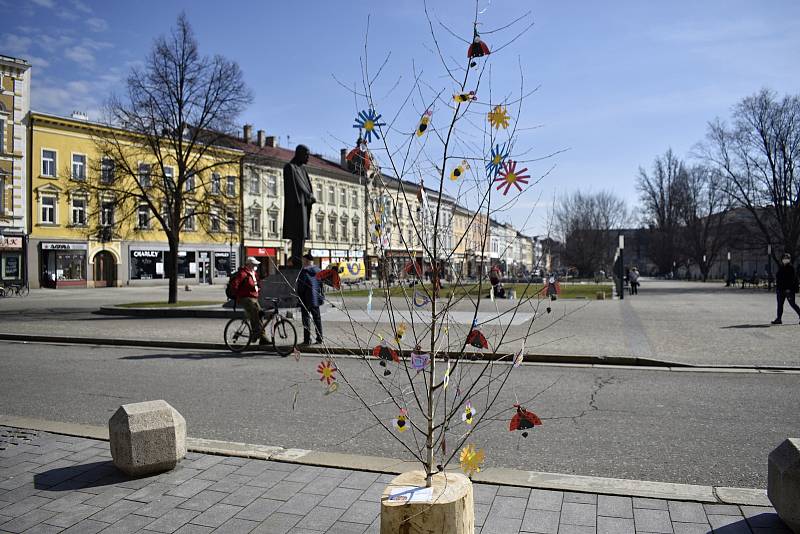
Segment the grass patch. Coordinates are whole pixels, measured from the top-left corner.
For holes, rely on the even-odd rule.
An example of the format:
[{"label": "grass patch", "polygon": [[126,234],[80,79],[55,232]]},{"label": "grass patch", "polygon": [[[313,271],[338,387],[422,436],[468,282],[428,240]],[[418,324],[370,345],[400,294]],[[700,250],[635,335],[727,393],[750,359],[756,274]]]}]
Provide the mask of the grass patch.
[{"label": "grass patch", "polygon": [[185,307],[204,306],[217,305],[222,306],[224,302],[213,300],[215,301],[201,300],[194,301],[180,301],[176,303],[158,302],[140,302],[121,304],[117,305],[118,307],[127,308],[164,308]]},{"label": "grass patch", "polygon": [[[560,283],[561,289],[560,298],[580,298],[595,299],[598,292],[604,292],[606,300],[612,297],[612,284],[578,284]],[[469,295],[477,298],[479,291],[477,283],[452,287],[446,287],[441,290],[440,297],[448,299],[452,293],[457,297]],[[507,284],[503,286],[508,290],[515,289],[517,298],[534,297],[540,290],[544,296],[544,284]],[[401,297],[405,294],[412,298],[414,291],[414,287],[405,287],[395,286],[390,289],[390,296],[395,297]],[[355,297],[367,297],[370,290],[358,289],[356,290],[343,290],[343,295]],[[489,287],[488,281],[481,286],[480,291],[484,297],[488,297]],[[373,292],[373,296],[383,295],[384,290],[376,288]],[[425,288],[430,289],[430,284],[425,284]],[[420,290],[420,286],[415,286]]]}]

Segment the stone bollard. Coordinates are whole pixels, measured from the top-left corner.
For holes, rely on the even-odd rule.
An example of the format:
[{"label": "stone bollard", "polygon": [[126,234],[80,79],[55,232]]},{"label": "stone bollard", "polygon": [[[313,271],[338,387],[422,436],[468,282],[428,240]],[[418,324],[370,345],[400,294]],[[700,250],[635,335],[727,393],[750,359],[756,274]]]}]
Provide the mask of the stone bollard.
[{"label": "stone bollard", "polygon": [[768,497],[778,515],[794,533],[800,534],[800,438],[788,438],[769,454],[768,461]]},{"label": "stone bollard", "polygon": [[163,400],[151,401],[122,405],[109,420],[110,449],[115,466],[129,475],[137,476],[171,470],[186,455],[186,421],[170,404]]}]

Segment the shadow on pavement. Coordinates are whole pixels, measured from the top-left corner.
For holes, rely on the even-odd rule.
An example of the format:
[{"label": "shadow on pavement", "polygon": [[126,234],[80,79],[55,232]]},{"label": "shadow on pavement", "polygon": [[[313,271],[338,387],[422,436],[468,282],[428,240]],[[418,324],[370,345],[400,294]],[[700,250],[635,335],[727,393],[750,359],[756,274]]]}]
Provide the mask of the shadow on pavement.
[{"label": "shadow on pavement", "polygon": [[769,324],[742,324],[740,325],[734,325],[719,327],[722,329],[743,329],[764,328],[769,328],[772,326]]},{"label": "shadow on pavement", "polygon": [[[763,532],[787,533],[791,532],[788,527],[780,518],[776,513],[762,513],[722,526],[713,528],[714,534],[738,534],[754,532],[758,533]],[[712,532],[710,529],[709,534]]]},{"label": "shadow on pavement", "polygon": [[49,491],[70,491],[85,488],[103,486],[128,481],[134,479],[119,471],[110,460],[51,469],[34,475],[34,487],[38,489],[45,489]]},{"label": "shadow on pavement", "polygon": [[124,360],[135,360],[166,359],[200,360],[211,359],[251,359],[255,357],[263,358],[276,359],[283,358],[279,355],[268,351],[258,350],[249,350],[239,354],[227,351],[187,354],[181,353],[146,354],[142,355],[126,356],[118,358]]}]

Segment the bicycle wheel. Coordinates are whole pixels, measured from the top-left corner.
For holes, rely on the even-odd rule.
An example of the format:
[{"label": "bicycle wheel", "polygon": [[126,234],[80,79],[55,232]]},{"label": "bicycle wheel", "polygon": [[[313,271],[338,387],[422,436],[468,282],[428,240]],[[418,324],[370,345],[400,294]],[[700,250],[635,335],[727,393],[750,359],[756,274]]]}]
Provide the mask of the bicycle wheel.
[{"label": "bicycle wheel", "polygon": [[4,297],[12,297],[14,292],[13,288],[9,286],[5,286],[2,291]]},{"label": "bicycle wheel", "polygon": [[29,287],[27,286],[21,286],[18,292],[19,296],[24,297],[28,296],[29,294]]},{"label": "bicycle wheel", "polygon": [[234,318],[227,323],[224,332],[224,342],[228,349],[236,353],[244,351],[251,344],[251,330],[249,322],[245,319],[241,318]]},{"label": "bicycle wheel", "polygon": [[297,343],[297,335],[294,325],[289,321],[279,317],[275,322],[272,329],[272,341],[276,352],[283,357],[285,357],[292,353]]}]

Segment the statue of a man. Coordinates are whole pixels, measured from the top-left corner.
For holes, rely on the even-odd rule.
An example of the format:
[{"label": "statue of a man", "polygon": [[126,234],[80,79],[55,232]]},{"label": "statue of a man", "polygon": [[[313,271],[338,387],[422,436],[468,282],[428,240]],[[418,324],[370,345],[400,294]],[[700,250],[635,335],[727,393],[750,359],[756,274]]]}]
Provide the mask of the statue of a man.
[{"label": "statue of a man", "polygon": [[309,159],[309,149],[304,145],[298,145],[292,160],[284,166],[284,184],[283,239],[291,239],[292,243],[290,260],[287,264],[297,267],[301,267],[305,240],[310,238],[310,229],[311,209],[316,200],[313,194],[313,188],[305,166]]}]

